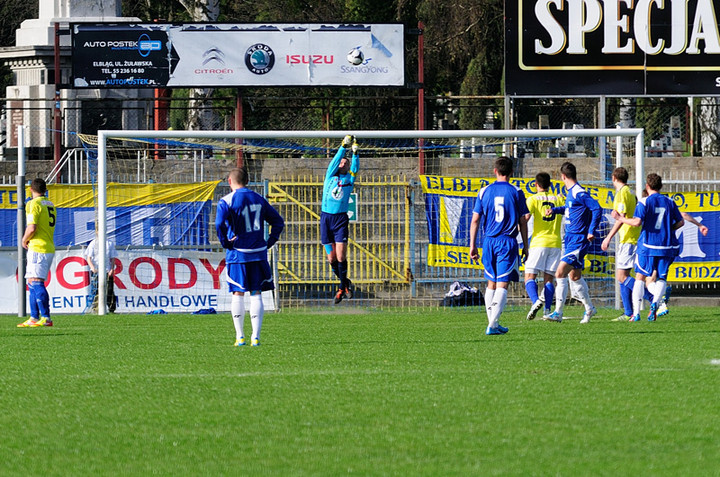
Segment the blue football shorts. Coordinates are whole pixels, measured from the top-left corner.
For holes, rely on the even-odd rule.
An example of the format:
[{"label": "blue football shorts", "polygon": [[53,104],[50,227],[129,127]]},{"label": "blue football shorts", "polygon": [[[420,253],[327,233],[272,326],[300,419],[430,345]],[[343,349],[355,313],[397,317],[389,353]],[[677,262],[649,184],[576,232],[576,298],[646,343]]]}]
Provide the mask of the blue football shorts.
[{"label": "blue football shorts", "polygon": [[635,262],[635,272],[647,277],[652,276],[655,271],[657,272],[657,279],[662,280],[667,280],[670,266],[673,262],[675,257],[661,256],[653,256],[637,254]]},{"label": "blue football shorts", "polygon": [[269,262],[265,260],[242,263],[229,263],[227,266],[227,279],[228,287],[230,292],[240,292],[265,291],[273,290],[274,286]]},{"label": "blue football shorts", "polygon": [[482,254],[481,260],[484,270],[484,275],[487,280],[495,282],[504,282],[519,281],[519,272],[518,268],[519,260],[519,250],[517,241],[515,238],[503,236],[497,237],[485,237],[483,241]]},{"label": "blue football shorts", "polygon": [[322,245],[328,245],[336,243],[344,243],[348,242],[349,216],[345,213],[332,214],[321,212],[320,225],[321,241]]},{"label": "blue football shorts", "polygon": [[583,234],[565,234],[564,238],[562,255],[560,260],[569,264],[575,269],[584,269],[584,259],[588,252],[590,247],[590,243],[587,239],[587,236]]}]

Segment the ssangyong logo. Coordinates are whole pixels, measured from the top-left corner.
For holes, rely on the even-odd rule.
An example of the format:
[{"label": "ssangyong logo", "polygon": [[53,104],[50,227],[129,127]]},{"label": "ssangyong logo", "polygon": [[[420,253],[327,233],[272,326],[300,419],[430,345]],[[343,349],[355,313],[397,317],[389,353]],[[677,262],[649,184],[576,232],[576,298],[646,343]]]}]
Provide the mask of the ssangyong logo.
[{"label": "ssangyong logo", "polygon": [[245,57],[245,63],[248,69],[254,74],[263,75],[269,72],[273,68],[275,61],[275,56],[273,51],[269,46],[259,43],[253,45],[246,50]]}]

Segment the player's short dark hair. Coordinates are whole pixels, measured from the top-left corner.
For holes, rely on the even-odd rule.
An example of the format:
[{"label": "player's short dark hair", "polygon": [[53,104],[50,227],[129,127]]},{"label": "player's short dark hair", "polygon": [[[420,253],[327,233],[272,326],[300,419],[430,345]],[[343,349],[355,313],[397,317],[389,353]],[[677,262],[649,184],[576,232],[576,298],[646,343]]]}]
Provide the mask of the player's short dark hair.
[{"label": "player's short dark hair", "polygon": [[575,165],[570,162],[566,162],[561,165],[560,172],[563,174],[568,178],[572,180],[577,180],[577,174]]},{"label": "player's short dark hair", "polygon": [[550,188],[551,183],[551,179],[549,173],[545,172],[540,172],[535,176],[537,186],[542,189],[547,190]]},{"label": "player's short dark hair", "polygon": [[513,164],[512,159],[506,156],[501,156],[494,162],[494,167],[501,176],[510,176],[513,172]]},{"label": "player's short dark hair", "polygon": [[628,170],[623,167],[618,167],[613,171],[612,176],[614,178],[618,181],[624,184],[628,184],[627,183],[629,176]]},{"label": "player's short dark hair", "polygon": [[43,195],[46,194],[47,190],[47,185],[45,181],[41,178],[36,178],[31,182],[30,186],[31,190]]},{"label": "player's short dark hair", "polygon": [[249,183],[249,175],[247,170],[244,166],[240,168],[235,168],[230,171],[229,176],[235,183],[245,186]]},{"label": "player's short dark hair", "polygon": [[647,175],[647,184],[650,189],[657,192],[661,190],[663,185],[661,176],[655,173],[651,173]]}]

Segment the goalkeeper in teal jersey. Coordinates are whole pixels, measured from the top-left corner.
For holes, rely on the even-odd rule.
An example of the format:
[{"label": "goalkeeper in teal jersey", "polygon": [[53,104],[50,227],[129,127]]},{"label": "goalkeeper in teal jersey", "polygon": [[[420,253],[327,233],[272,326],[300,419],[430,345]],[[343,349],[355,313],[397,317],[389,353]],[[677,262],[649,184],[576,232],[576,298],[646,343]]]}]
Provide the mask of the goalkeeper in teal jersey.
[{"label": "goalkeeper in teal jersey", "polygon": [[[353,136],[347,135],[343,140],[341,146],[328,166],[324,181],[320,223],[320,231],[322,243],[333,271],[339,280],[340,286],[335,295],[335,304],[339,303],[344,298],[352,298],[353,294],[352,282],[347,278],[348,269],[347,262],[348,228],[349,223],[348,210],[349,197],[352,192],[359,167],[358,145]],[[349,147],[352,151],[352,156],[349,161],[345,156]]]}]

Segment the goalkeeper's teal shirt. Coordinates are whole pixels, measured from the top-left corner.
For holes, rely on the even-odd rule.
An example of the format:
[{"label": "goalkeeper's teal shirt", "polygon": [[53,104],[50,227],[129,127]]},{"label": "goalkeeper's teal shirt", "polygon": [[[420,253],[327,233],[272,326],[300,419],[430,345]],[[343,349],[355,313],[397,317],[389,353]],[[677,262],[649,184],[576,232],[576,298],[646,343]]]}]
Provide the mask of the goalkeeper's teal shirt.
[{"label": "goalkeeper's teal shirt", "polygon": [[324,182],[322,204],[321,211],[330,214],[347,213],[349,200],[354,184],[359,167],[359,156],[353,153],[351,167],[347,174],[340,174],[338,170],[341,160],[344,156],[346,149],[341,146],[328,166]]}]

